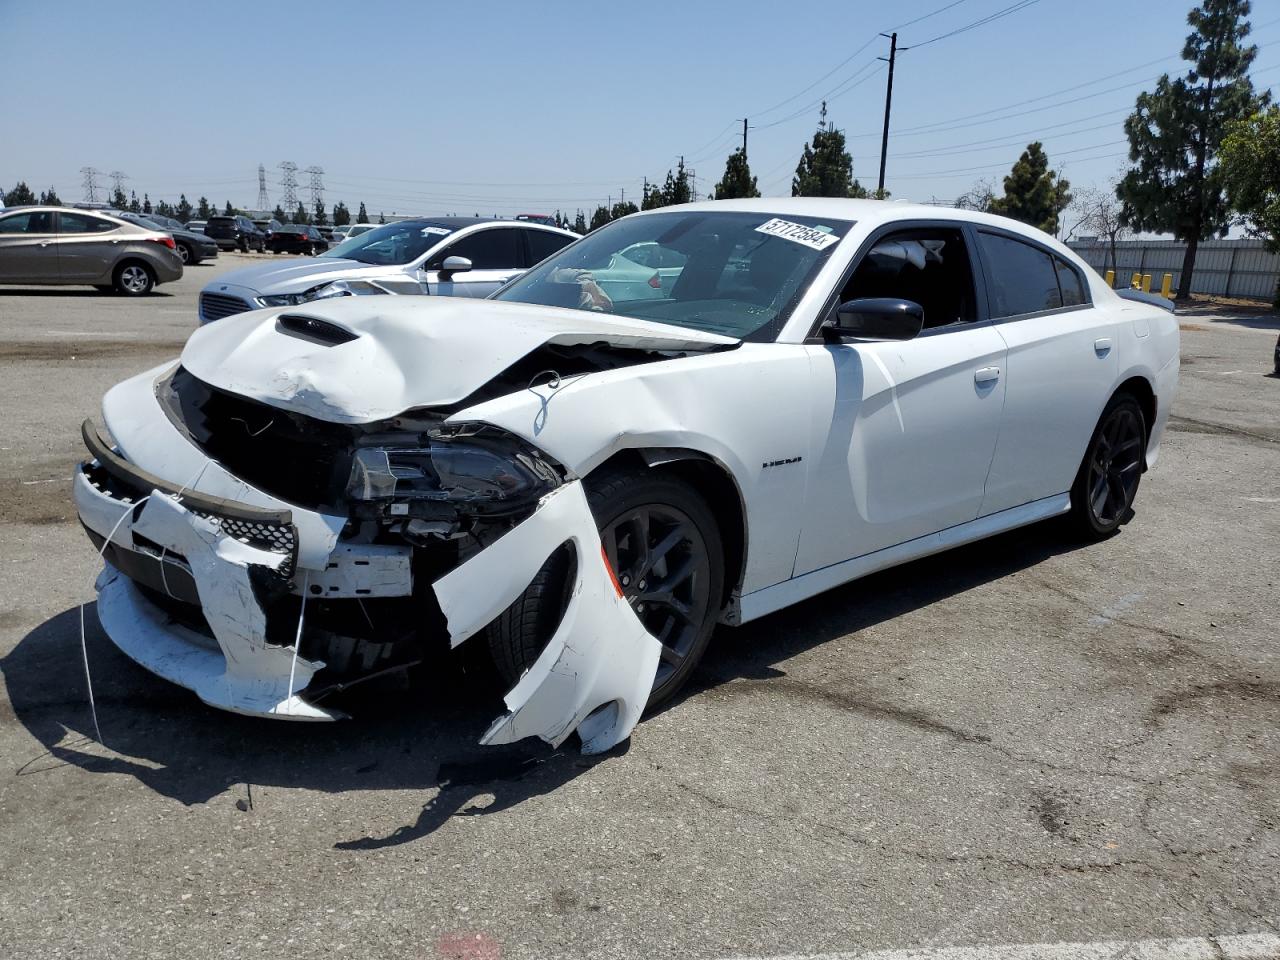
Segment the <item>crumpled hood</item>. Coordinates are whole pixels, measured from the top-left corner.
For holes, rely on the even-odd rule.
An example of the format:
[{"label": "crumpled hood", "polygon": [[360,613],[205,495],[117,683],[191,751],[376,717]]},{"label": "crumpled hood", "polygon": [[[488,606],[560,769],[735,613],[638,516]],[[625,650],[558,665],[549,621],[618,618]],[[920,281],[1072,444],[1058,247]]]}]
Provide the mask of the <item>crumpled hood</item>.
[{"label": "crumpled hood", "polygon": [[404,268],[392,265],[372,265],[344,258],[315,257],[298,260],[255,265],[220,274],[208,289],[216,290],[221,285],[244,287],[261,295],[268,295],[303,292],[319,284],[338,279],[362,279],[404,276]]},{"label": "crumpled hood", "polygon": [[[462,400],[529,353],[546,344],[568,345],[604,342],[614,346],[663,351],[695,351],[739,343],[734,338],[650,322],[566,309],[500,301],[453,298],[373,296],[344,298],[292,307],[260,310],[229,317],[196,330],[183,349],[182,363],[193,375],[212,386],[281,408],[337,423],[366,423],[390,418],[413,408],[452,404]],[[332,344],[286,331],[276,321],[282,315],[317,318],[356,338]]]}]

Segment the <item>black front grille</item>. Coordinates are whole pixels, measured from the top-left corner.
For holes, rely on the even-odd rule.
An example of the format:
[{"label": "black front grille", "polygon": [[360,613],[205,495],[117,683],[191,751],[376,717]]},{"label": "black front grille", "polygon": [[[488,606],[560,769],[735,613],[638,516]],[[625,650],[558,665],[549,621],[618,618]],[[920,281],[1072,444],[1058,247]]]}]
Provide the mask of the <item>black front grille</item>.
[{"label": "black front grille", "polygon": [[289,502],[311,508],[340,506],[351,468],[352,429],[283,410],[213,388],[181,367],[160,387],[159,396],[172,421],[206,453],[238,477],[261,490]]},{"label": "black front grille", "polygon": [[255,309],[252,305],[242,298],[220,294],[202,293],[200,297],[200,312],[203,319],[208,320],[214,320]]}]

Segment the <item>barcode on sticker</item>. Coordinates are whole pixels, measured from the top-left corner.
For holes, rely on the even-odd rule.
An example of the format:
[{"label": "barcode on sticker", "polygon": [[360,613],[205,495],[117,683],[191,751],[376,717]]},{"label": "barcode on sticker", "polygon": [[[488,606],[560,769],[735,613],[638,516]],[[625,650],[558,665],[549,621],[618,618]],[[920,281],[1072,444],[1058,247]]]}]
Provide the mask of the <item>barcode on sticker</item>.
[{"label": "barcode on sticker", "polygon": [[822,250],[838,242],[840,238],[834,234],[783,219],[774,218],[755,228],[757,232],[790,240],[817,250]]}]

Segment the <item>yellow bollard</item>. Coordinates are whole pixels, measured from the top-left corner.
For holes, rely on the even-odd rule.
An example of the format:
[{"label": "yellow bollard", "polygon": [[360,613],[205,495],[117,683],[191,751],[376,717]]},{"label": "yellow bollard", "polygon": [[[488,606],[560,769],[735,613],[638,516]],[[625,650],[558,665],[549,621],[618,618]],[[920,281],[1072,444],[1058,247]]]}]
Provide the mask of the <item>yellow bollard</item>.
[{"label": "yellow bollard", "polygon": [[1105,282],[1109,288],[1114,288],[1115,282],[1115,270],[1108,270],[1105,274]]},{"label": "yellow bollard", "polygon": [[1152,275],[1148,274],[1143,274],[1141,282],[1141,290],[1146,293],[1150,293],[1152,282]]},{"label": "yellow bollard", "polygon": [[1171,299],[1172,293],[1173,275],[1170,273],[1164,273],[1161,288],[1161,296],[1167,299]]},{"label": "yellow bollard", "polygon": [[1134,289],[1140,289],[1141,285],[1141,274],[1135,272],[1132,276],[1130,286]]}]

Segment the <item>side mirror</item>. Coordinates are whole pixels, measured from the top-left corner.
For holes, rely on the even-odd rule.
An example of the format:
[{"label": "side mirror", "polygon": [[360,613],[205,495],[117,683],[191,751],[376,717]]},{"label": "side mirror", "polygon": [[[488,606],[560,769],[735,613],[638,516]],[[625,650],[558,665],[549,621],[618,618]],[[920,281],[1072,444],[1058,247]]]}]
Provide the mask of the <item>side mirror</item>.
[{"label": "side mirror", "polygon": [[469,271],[472,269],[472,261],[464,257],[451,255],[445,258],[439,269],[440,274],[450,274]]},{"label": "side mirror", "polygon": [[909,340],[914,338],[923,330],[924,309],[916,302],[891,298],[862,298],[840,304],[833,320],[829,321],[825,328],[840,336],[884,340]]}]

